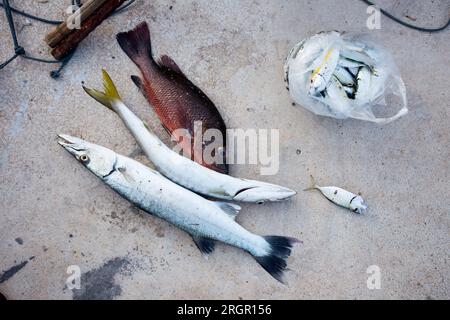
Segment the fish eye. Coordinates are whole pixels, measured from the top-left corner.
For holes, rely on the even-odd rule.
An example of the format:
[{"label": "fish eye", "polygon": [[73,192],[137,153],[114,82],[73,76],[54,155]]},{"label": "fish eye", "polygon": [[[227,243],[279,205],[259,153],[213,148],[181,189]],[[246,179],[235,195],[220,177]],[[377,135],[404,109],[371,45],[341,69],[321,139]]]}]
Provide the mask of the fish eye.
[{"label": "fish eye", "polygon": [[89,157],[85,154],[82,154],[79,158],[81,162],[87,163],[89,161]]}]

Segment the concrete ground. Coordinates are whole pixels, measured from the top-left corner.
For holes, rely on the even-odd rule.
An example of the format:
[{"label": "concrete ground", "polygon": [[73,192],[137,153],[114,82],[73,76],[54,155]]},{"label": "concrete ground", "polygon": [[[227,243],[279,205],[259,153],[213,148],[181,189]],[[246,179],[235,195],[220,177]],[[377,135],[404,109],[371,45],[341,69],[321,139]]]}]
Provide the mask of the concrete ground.
[{"label": "concrete ground", "polygon": [[[366,32],[367,6],[358,0],[210,1],[153,0],[139,1],[127,12],[109,19],[84,41],[59,80],[53,80],[48,75],[53,66],[17,59],[0,72],[0,291],[12,299],[166,299],[170,298],[215,299],[450,299],[449,263],[450,155],[449,99],[450,30],[436,34],[419,33],[401,26],[383,17],[381,29],[369,32],[392,52],[407,86],[410,113],[396,122],[383,126],[353,120],[343,121],[319,117],[293,104],[283,82],[283,60],[292,46],[302,38],[323,30],[340,30]],[[114,34],[131,28],[144,19],[149,23],[155,56],[165,53],[174,58],[184,71],[216,103],[229,128],[280,128],[280,170],[276,176],[260,176],[257,165],[233,165],[230,170],[233,176],[265,180],[299,190],[298,194],[292,201],[260,205],[245,204],[237,221],[254,233],[289,235],[303,240],[289,259],[286,286],[275,281],[246,252],[222,244],[205,260],[186,233],[135,208],[86,170],[56,143],[56,133],[68,133],[111,148],[125,155],[136,154],[137,145],[117,116],[88,97],[81,88],[82,81],[91,86],[100,87],[101,67],[106,68],[115,80],[126,101],[166,143],[169,139],[151,108],[128,77],[139,72],[117,45]],[[377,2],[400,17],[408,15],[420,26],[442,25],[448,17],[449,1],[384,1]],[[301,192],[309,183],[310,173],[324,185],[336,185],[362,194],[370,207],[367,215],[359,216],[333,205],[317,192]],[[46,55],[47,49],[41,38],[51,27],[35,22],[28,26],[25,18],[15,16],[20,41],[29,52]],[[13,5],[48,18],[61,19],[65,6],[60,1],[11,1]],[[1,12],[0,28],[1,62],[11,55],[12,45],[6,20]],[[82,273],[80,290],[66,288],[67,268],[77,264]],[[381,268],[381,290],[368,290],[366,269],[372,265]]]}]

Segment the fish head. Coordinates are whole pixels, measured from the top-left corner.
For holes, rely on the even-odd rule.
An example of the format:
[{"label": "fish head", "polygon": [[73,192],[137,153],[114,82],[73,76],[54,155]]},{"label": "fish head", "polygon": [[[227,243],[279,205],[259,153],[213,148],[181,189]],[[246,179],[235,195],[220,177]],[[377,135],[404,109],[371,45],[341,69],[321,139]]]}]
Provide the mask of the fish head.
[{"label": "fish head", "polygon": [[350,209],[354,212],[358,214],[362,214],[366,212],[367,208],[367,204],[366,206],[363,199],[361,196],[357,196],[351,201],[350,205]]},{"label": "fish head", "polygon": [[117,161],[117,154],[111,150],[106,148],[86,141],[79,138],[63,134],[59,134],[58,137],[58,143],[62,146],[80,162],[98,177],[103,178],[109,174],[115,169],[115,165]]},{"label": "fish head", "polygon": [[259,203],[262,203],[266,201],[280,201],[285,200],[294,196],[296,192],[288,188],[283,187],[276,185],[269,184],[265,184],[261,183],[260,185],[244,188],[236,193],[236,194],[233,198],[233,200],[237,201]]},{"label": "fish head", "polygon": [[325,90],[327,85],[327,84],[324,78],[321,74],[313,74],[311,77],[309,91],[309,95],[314,96],[320,95],[319,94],[319,93]]}]

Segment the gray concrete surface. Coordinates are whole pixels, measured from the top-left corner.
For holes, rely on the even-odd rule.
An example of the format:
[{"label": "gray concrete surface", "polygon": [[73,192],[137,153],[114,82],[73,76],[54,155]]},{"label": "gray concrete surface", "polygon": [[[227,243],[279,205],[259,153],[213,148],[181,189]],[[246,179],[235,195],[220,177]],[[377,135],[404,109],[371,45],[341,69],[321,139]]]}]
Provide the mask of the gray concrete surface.
[{"label": "gray concrete surface", "polygon": [[[318,117],[292,104],[282,79],[283,58],[297,41],[319,31],[333,29],[366,32],[366,6],[357,0],[333,1],[208,1],[208,0],[139,1],[132,9],[103,23],[80,47],[61,79],[55,81],[48,77],[51,66],[18,59],[0,73],[0,291],[12,299],[78,299],[99,298],[130,299],[134,298],[157,299],[175,298],[284,299],[340,298],[351,299],[450,299],[449,264],[449,210],[450,206],[449,169],[450,31],[432,35],[409,30],[382,17],[382,29],[370,33],[392,51],[407,86],[411,112],[405,117],[384,127],[357,121],[341,121]],[[237,221],[255,233],[290,235],[303,240],[289,260],[288,286],[277,283],[246,252],[220,244],[207,261],[199,252],[187,234],[136,209],[87,171],[56,143],[56,133],[77,135],[125,154],[131,154],[138,146],[116,116],[83,93],[80,82],[100,87],[101,67],[106,67],[117,83],[126,101],[167,143],[168,137],[148,104],[135,88],[128,76],[139,72],[117,45],[114,37],[117,32],[127,30],[145,19],[150,25],[155,55],[166,53],[173,57],[189,77],[205,91],[217,105],[230,128],[277,128],[281,130],[281,165],[277,176],[260,177],[258,165],[235,165],[230,169],[233,176],[261,179],[290,187],[300,192],[291,202],[244,206]],[[331,204],[318,193],[301,192],[308,184],[311,173],[323,184],[337,185],[362,194],[371,208],[366,215],[358,216]],[[399,16],[413,16],[418,24],[426,26],[441,25],[447,17],[448,1],[385,1],[378,2]],[[44,55],[48,50],[41,40],[50,27],[36,22],[24,27],[25,19],[16,16],[19,38],[28,51]],[[47,17],[60,18],[65,6],[59,1],[11,1],[13,5]],[[12,50],[6,19],[0,14],[0,60],[6,59]],[[68,265],[78,265],[83,273],[80,290],[71,291],[65,287]],[[368,290],[366,270],[371,264],[381,267],[381,290]]]}]

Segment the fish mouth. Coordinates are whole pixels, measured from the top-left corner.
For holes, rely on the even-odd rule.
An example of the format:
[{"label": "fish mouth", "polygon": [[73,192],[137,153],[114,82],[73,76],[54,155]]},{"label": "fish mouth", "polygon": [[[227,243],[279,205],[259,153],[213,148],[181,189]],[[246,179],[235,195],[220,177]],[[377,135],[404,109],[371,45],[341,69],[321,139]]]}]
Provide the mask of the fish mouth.
[{"label": "fish mouth", "polygon": [[368,207],[364,202],[363,198],[360,196],[355,196],[354,199],[353,198],[351,202],[350,200],[350,205],[354,207],[351,208],[355,213],[360,214],[364,214],[368,208]]},{"label": "fish mouth", "polygon": [[80,139],[69,135],[63,134],[59,134],[57,135],[58,139],[57,142],[73,155],[76,155],[78,152],[86,150],[85,149],[82,144],[83,140]]},{"label": "fish mouth", "polygon": [[355,212],[358,214],[365,214],[368,208],[367,205],[363,204],[361,206],[356,208],[354,211]]}]

